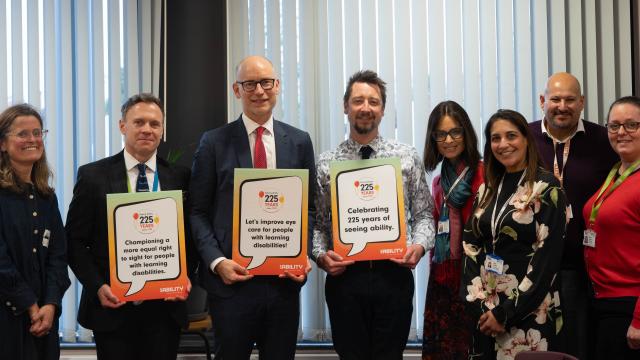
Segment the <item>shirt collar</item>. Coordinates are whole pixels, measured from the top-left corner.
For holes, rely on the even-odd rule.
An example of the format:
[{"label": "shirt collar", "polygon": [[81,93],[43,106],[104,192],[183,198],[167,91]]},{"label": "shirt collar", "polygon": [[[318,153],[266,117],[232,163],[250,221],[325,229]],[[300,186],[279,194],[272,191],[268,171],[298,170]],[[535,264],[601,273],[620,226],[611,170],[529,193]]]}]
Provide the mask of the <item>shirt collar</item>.
[{"label": "shirt collar", "polygon": [[543,118],[541,122],[541,127],[542,133],[549,137],[551,139],[555,141],[555,142],[562,143],[573,138],[577,133],[581,132],[585,132],[584,124],[582,119],[578,119],[578,124],[575,131],[568,137],[563,141],[560,141],[554,138],[547,130],[545,124],[545,119]]},{"label": "shirt collar", "polygon": [[[140,162],[132,155],[125,149],[124,150],[124,156],[125,164],[127,171],[129,171],[136,167]],[[157,151],[154,151],[154,152],[150,158],[145,164],[148,168],[155,172],[156,168],[156,159]]]},{"label": "shirt collar", "polygon": [[269,119],[262,125],[259,124],[253,120],[244,113],[242,113],[242,120],[247,131],[248,136],[249,135],[254,132],[257,128],[261,126],[265,128],[266,128],[267,132],[271,134],[274,134],[273,129],[273,115],[271,115]]},{"label": "shirt collar", "polygon": [[356,151],[360,151],[360,148],[364,146],[369,146],[373,149],[374,153],[376,153],[380,150],[383,139],[379,133],[375,138],[374,138],[367,144],[361,144],[354,140],[353,138],[349,137],[347,140],[347,145],[348,147],[356,150]]}]

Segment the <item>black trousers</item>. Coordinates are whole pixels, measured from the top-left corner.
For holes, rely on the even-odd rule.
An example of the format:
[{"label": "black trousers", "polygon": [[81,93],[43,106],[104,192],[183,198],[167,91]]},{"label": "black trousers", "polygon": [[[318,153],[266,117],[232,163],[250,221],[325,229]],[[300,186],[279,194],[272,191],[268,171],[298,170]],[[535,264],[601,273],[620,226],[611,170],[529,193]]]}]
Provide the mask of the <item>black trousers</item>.
[{"label": "black trousers", "polygon": [[341,359],[401,359],[408,338],[413,308],[414,279],[411,270],[386,260],[378,261],[362,261],[348,267],[344,273],[336,276],[327,276],[325,289],[331,324],[334,347]]},{"label": "black trousers", "polygon": [[299,318],[299,295],[300,285],[288,279],[283,279],[273,276],[258,276],[248,281],[234,285],[234,294],[229,297],[219,297],[210,294],[210,312],[214,326],[218,350],[216,354],[216,359],[229,360],[245,360],[250,358],[251,352],[255,344],[258,349],[260,360],[281,360],[294,359],[296,349]]},{"label": "black trousers", "polygon": [[94,331],[94,335],[98,360],[176,360],[179,342],[180,327],[175,320],[157,300],[153,301],[146,301],[139,305],[126,304],[122,310],[126,312],[125,321],[116,329],[112,331]]},{"label": "black trousers", "polygon": [[590,300],[592,293],[586,271],[582,270],[563,270],[559,273],[561,284],[560,293],[562,310],[563,324],[562,330],[558,335],[556,342],[551,350],[564,352],[572,355],[582,360],[590,360],[594,359],[595,353],[595,337],[596,333],[593,318],[592,311],[590,311]]},{"label": "black trousers", "polygon": [[627,332],[632,320],[637,297],[623,297],[621,298],[614,298],[594,299],[593,304],[596,326],[597,337],[596,348],[596,359],[601,360],[636,360],[640,359],[640,350],[633,350],[629,348],[626,339]]}]

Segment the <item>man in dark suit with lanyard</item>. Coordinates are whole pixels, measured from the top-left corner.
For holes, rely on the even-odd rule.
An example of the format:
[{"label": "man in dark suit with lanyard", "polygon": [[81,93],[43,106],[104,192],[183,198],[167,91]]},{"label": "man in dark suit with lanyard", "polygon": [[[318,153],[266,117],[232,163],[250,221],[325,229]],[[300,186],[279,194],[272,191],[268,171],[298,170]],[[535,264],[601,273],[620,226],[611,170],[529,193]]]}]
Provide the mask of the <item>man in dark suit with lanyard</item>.
[{"label": "man in dark suit with lanyard", "polygon": [[[270,61],[261,56],[250,56],[239,63],[233,88],[234,94],[242,103],[243,112],[237,120],[205,133],[202,137],[194,158],[190,189],[192,209],[191,213],[193,237],[202,261],[200,269],[201,281],[210,295],[210,310],[220,347],[218,355],[226,360],[249,359],[255,342],[260,353],[260,359],[294,359],[299,317],[299,291],[307,275],[297,276],[287,273],[281,276],[253,276],[244,268],[232,260],[232,227],[234,176],[234,168],[258,168],[309,169],[309,179],[315,178],[315,162],[311,140],[307,133],[274,119],[272,113],[280,87],[280,81],[277,77]],[[313,203],[313,191],[310,183],[309,205]],[[312,209],[308,220],[313,221]]]},{"label": "man in dark suit with lanyard", "polygon": [[139,94],[128,99],[122,106],[122,118],[119,122],[120,131],[124,135],[125,145],[124,150],[113,156],[82,166],[78,169],[77,180],[68,213],[66,225],[69,263],[76,276],[83,285],[78,321],[83,326],[93,330],[98,359],[130,360],[139,359],[176,359],[181,325],[186,323],[186,311],[183,299],[155,300],[140,302],[124,302],[112,293],[109,283],[109,267],[106,194],[115,193],[169,190],[187,190],[190,173],[189,168],[172,165],[157,156],[157,149],[164,130],[164,114],[161,100],[150,94]]}]

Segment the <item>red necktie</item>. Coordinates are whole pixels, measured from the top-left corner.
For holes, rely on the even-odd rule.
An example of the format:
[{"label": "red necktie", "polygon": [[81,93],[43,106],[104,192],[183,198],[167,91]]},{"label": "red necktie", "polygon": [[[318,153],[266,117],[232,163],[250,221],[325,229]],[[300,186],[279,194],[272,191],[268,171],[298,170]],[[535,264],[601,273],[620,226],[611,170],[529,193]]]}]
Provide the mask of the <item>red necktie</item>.
[{"label": "red necktie", "polygon": [[266,153],[263,141],[262,140],[262,135],[265,129],[265,128],[261,126],[256,129],[256,137],[254,149],[254,168],[267,168],[267,164]]}]

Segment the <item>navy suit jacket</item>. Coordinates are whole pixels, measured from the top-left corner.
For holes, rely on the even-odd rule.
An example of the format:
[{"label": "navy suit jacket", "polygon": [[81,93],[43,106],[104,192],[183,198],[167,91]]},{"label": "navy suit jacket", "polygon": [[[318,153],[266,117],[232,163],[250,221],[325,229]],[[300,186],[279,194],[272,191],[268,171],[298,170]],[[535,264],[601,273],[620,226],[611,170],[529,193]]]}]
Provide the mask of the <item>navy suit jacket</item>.
[{"label": "navy suit jacket", "polygon": [[[124,312],[120,309],[109,309],[102,307],[97,296],[98,289],[104,284],[109,284],[109,266],[106,194],[115,193],[126,193],[128,180],[123,150],[116,155],[79,167],[72,200],[67,214],[66,229],[68,245],[68,257],[69,265],[83,286],[78,315],[78,322],[86,328],[101,331],[112,331],[125,320]],[[157,156],[157,169],[161,190],[186,190],[188,187],[190,172],[186,167],[170,165],[164,160]],[[186,309],[183,302],[167,302],[159,299],[166,311],[171,312],[178,325],[186,324]],[[191,247],[188,235],[186,249]]]},{"label": "navy suit jacket", "polygon": [[[253,168],[252,160],[247,132],[241,117],[235,121],[204,133],[194,157],[190,187],[191,201],[191,216],[193,240],[202,260],[200,272],[202,284],[210,294],[227,298],[233,294],[233,288],[243,284],[239,283],[228,286],[224,284],[219,276],[211,271],[210,266],[213,261],[220,257],[232,258],[233,186],[235,168]],[[274,130],[276,153],[276,168],[285,169],[309,169],[309,242],[312,238],[313,221],[315,212],[313,202],[315,171],[315,161],[312,143],[308,133],[274,119]],[[292,286],[300,285],[289,280]]]}]

